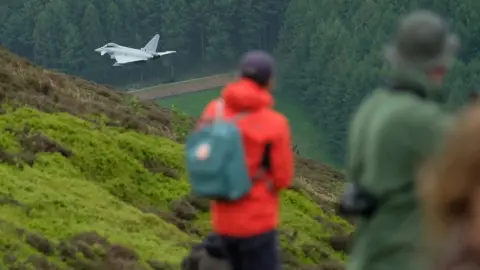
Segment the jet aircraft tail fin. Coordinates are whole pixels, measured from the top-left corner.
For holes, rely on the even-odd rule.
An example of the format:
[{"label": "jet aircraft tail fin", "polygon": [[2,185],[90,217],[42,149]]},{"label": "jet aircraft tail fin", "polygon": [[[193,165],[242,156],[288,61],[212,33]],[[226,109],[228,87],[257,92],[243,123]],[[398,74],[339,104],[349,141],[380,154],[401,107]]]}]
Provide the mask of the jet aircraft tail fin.
[{"label": "jet aircraft tail fin", "polygon": [[161,35],[157,34],[141,49],[147,52],[156,52],[160,36]]}]

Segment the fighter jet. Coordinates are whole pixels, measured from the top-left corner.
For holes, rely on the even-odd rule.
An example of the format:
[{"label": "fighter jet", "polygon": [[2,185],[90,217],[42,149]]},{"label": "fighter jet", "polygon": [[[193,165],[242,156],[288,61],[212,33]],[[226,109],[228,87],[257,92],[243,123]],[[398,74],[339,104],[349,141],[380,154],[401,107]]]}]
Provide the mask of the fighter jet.
[{"label": "fighter jet", "polygon": [[95,52],[99,52],[102,56],[105,54],[109,54],[111,59],[115,59],[116,61],[112,66],[121,66],[130,63],[135,63],[144,62],[158,58],[161,56],[173,53],[176,53],[176,51],[172,51],[156,52],[160,36],[157,33],[143,48],[137,49],[119,45],[115,43],[108,43],[101,47],[94,50]]}]

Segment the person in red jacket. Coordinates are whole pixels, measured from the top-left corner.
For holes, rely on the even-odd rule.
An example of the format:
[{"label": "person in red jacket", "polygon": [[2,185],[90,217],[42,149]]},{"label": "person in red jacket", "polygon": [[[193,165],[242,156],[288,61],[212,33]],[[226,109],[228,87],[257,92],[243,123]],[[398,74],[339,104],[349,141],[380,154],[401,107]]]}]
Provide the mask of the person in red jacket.
[{"label": "person in red jacket", "polygon": [[[212,201],[211,208],[213,231],[219,236],[234,270],[280,270],[279,245],[277,230],[279,219],[279,191],[290,186],[294,175],[294,166],[290,127],[286,117],[273,109],[274,102],[271,92],[274,82],[275,61],[268,53],[260,51],[252,51],[244,55],[240,64],[240,78],[236,81],[229,84],[222,90],[221,97],[225,105],[224,114],[226,119],[242,112],[248,112],[247,116],[238,121],[238,126],[241,132],[249,172],[253,179],[261,168],[264,173],[256,181],[249,194],[237,201],[232,202]],[[208,119],[215,116],[217,99],[207,105],[200,119]]]}]

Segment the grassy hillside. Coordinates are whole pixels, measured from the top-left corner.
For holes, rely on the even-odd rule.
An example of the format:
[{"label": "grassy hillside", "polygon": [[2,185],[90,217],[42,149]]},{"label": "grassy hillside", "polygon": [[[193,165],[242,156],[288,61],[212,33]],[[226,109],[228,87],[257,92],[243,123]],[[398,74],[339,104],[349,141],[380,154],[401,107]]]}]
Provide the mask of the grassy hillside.
[{"label": "grassy hillside", "polygon": [[[314,121],[306,112],[302,107],[295,103],[292,103],[291,99],[284,97],[275,92],[275,108],[286,115],[290,122],[292,129],[294,143],[296,144],[301,155],[307,157],[320,161],[329,161],[326,151],[323,151],[324,147],[322,140],[321,134],[316,126]],[[197,117],[201,114],[203,108],[208,102],[217,97],[221,93],[221,88],[203,91],[162,99],[158,101],[160,105],[166,108],[176,107],[180,110],[190,115]]]},{"label": "grassy hillside", "polygon": [[[182,256],[186,254],[191,243],[196,242],[208,231],[208,203],[190,195],[184,172],[181,135],[189,126],[190,120],[153,104],[143,104],[131,97],[80,79],[38,68],[0,48],[0,96],[3,105],[0,114],[0,255],[0,268],[17,269],[136,269],[177,269]],[[351,228],[346,222],[331,214],[332,203],[341,186],[343,175],[329,167],[299,158],[297,162],[297,177],[294,188],[282,194],[282,242],[285,252],[286,265],[293,269],[312,269],[306,267],[317,265],[338,265],[344,256],[342,250],[330,236],[346,234]]]}]

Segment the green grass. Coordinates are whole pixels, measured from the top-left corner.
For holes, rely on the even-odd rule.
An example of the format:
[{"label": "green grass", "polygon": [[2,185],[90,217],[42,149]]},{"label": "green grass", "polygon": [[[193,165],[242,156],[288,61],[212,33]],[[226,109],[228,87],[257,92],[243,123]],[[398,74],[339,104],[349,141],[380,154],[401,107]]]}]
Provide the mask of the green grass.
[{"label": "green grass", "polygon": [[[68,158],[57,153],[39,153],[34,166],[15,166],[0,162],[0,196],[9,196],[25,207],[14,204],[0,204],[0,257],[13,256],[21,262],[33,254],[42,254],[15,233],[20,229],[41,235],[55,245],[79,233],[95,231],[113,243],[117,243],[136,251],[144,262],[148,260],[158,260],[177,265],[188,250],[181,243],[198,240],[198,236],[187,234],[158,215],[149,214],[139,210],[147,207],[171,212],[171,202],[185,197],[190,191],[185,177],[183,158],[183,145],[162,137],[146,135],[123,129],[83,120],[65,113],[49,114],[25,107],[0,115],[0,149],[19,152],[25,150],[15,132],[21,132],[25,126],[31,127],[27,134],[41,133],[70,150],[74,154]],[[327,258],[341,260],[343,255],[332,250],[322,239],[334,233],[333,227],[340,227],[347,231],[350,227],[345,222],[322,211],[316,203],[305,195],[294,191],[288,191],[283,194],[282,221],[282,231],[293,232],[298,236],[294,242],[283,236],[283,247],[304,264],[319,264]],[[155,173],[146,168],[145,160],[154,160],[158,163],[179,172],[176,179],[163,173]],[[193,222],[205,233],[209,230],[208,213],[202,213]],[[66,264],[54,254],[49,256],[50,261],[65,269]],[[327,219],[329,223],[319,222],[318,218]]]},{"label": "green grass", "polygon": [[[275,108],[287,116],[290,122],[294,144],[297,144],[299,152],[303,156],[312,158],[318,161],[329,161],[328,156],[324,150],[322,139],[322,135],[320,129],[316,127],[314,121],[302,107],[289,99],[276,93],[275,96]],[[174,106],[180,110],[192,116],[200,116],[205,105],[210,101],[216,98],[220,93],[221,89],[212,89],[184,95],[176,96],[158,100],[159,105],[169,108]]]},{"label": "green grass", "polygon": [[170,108],[173,106],[186,113],[189,115],[196,117],[200,116],[206,104],[219,96],[221,89],[216,89],[200,91],[188,94],[175,96],[163,99],[159,99],[158,102],[162,107]]},{"label": "green grass", "polygon": [[[15,227],[37,232],[54,241],[58,241],[82,232],[94,230],[114,242],[123,244],[136,250],[145,258],[161,258],[166,261],[177,263],[187,250],[175,246],[180,242],[193,239],[174,226],[155,216],[143,213],[138,209],[143,206],[154,206],[160,209],[166,209],[170,201],[188,194],[188,186],[186,182],[151,173],[141,164],[148,156],[159,160],[171,167],[183,170],[182,152],[183,146],[166,139],[113,128],[95,128],[93,124],[66,114],[47,114],[26,108],[0,116],[0,129],[4,132],[5,128],[22,129],[24,125],[28,125],[35,131],[39,131],[73,151],[72,158],[66,158],[58,154],[41,154],[33,167],[21,168],[0,164],[0,190],[27,206],[32,207],[32,211],[28,214],[21,208],[9,205],[0,207],[0,218],[5,219]],[[5,147],[19,144],[14,140],[4,140],[0,143]],[[0,231],[0,238],[6,237]]]}]

